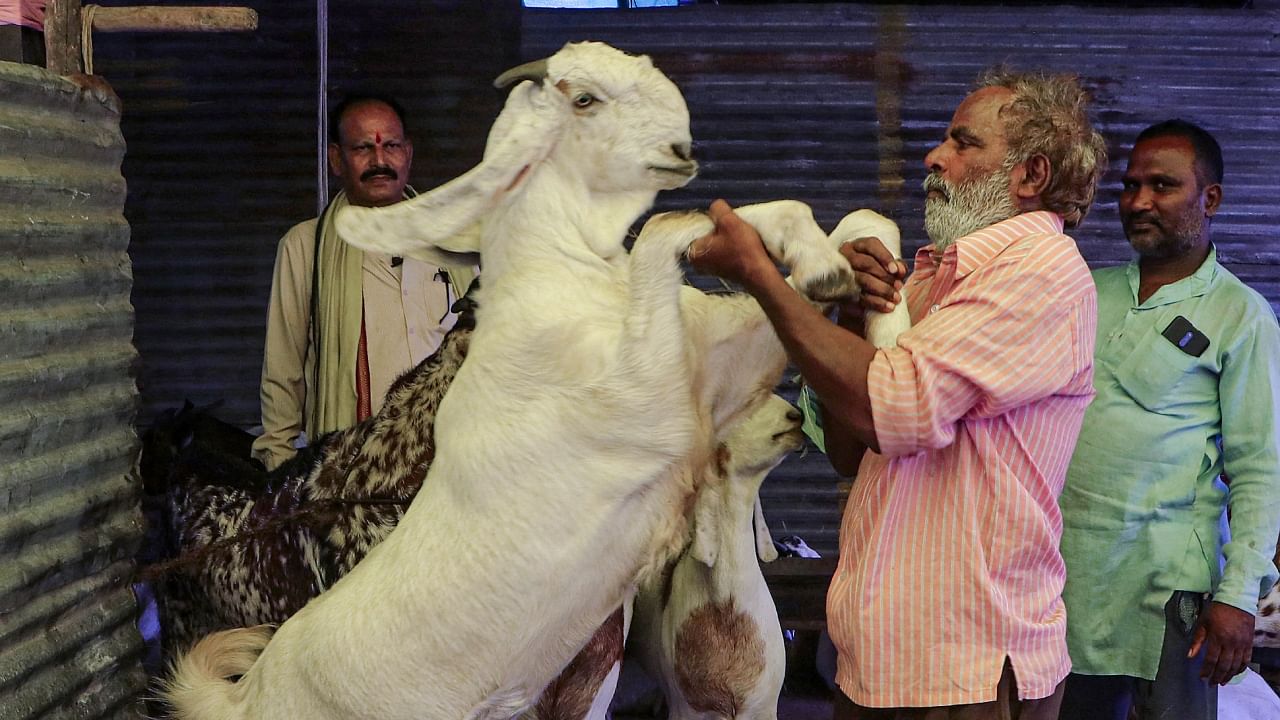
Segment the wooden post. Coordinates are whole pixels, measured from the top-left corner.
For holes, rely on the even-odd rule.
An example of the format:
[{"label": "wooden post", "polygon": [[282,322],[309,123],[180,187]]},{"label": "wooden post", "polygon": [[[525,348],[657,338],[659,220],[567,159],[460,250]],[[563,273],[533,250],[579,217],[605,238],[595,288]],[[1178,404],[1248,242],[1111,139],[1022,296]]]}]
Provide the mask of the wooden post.
[{"label": "wooden post", "polygon": [[46,52],[46,68],[60,75],[71,75],[83,72],[81,41],[81,0],[48,0],[45,10],[44,33]]},{"label": "wooden post", "polygon": [[155,6],[109,7],[95,7],[92,17],[92,30],[107,32],[144,31],[198,31],[203,32],[250,31],[257,29],[258,19],[256,11],[245,7],[161,7]]}]

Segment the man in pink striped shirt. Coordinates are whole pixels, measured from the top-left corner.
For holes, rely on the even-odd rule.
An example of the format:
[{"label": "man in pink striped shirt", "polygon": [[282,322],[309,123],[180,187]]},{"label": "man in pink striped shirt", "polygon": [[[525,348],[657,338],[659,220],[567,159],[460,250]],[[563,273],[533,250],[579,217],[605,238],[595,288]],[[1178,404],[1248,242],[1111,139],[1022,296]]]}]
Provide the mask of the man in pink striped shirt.
[{"label": "man in pink striped shirt", "polygon": [[[696,268],[740,282],[761,304],[822,407],[827,450],[836,470],[857,475],[842,524],[840,561],[828,595],[828,625],[838,651],[836,718],[988,718],[1057,719],[1062,681],[1069,671],[1061,593],[1066,572],[1058,548],[1062,525],[1056,501],[1092,389],[1096,294],[1088,269],[1065,230],[1085,218],[1106,160],[1104,143],[1088,122],[1086,96],[1074,77],[990,72],[957,108],[943,141],[927,155],[925,226],[933,243],[919,250],[912,276],[872,238],[844,247],[863,285],[862,299],[843,306],[835,325],[788,287],[755,235],[721,200],[711,206],[718,230],[697,242],[690,254]],[[860,336],[861,307],[887,310],[904,295],[914,324],[893,348],[877,350]]]}]

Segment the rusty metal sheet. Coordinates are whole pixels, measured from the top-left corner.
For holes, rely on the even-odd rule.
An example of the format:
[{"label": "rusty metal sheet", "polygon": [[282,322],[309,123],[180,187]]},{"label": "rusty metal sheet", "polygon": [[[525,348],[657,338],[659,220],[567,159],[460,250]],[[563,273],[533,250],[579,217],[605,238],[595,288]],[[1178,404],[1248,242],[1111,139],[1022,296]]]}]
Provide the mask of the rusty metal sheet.
[{"label": "rusty metal sheet", "polygon": [[138,446],[133,426],[139,400],[131,371],[137,357],[132,345],[131,266],[126,252],[130,233],[122,215],[126,187],[119,170],[124,151],[118,102],[107,93],[85,90],[64,78],[31,66],[0,63],[0,252],[7,260],[0,268],[0,458],[0,718],[137,717],[136,699],[147,682],[140,663],[142,642],[135,625],[136,604],[131,590],[132,558],[142,535],[138,484],[132,472]]}]

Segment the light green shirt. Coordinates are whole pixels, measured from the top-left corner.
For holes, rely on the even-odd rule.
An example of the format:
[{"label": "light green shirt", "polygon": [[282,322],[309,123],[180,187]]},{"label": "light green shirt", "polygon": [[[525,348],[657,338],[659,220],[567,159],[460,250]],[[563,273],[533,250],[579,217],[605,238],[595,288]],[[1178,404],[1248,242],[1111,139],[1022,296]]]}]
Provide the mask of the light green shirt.
[{"label": "light green shirt", "polygon": [[[1094,271],[1099,306],[1094,381],[1097,395],[1087,412],[1060,501],[1064,524],[1061,548],[1068,569],[1064,597],[1067,609],[1068,643],[1074,673],[1154,678],[1163,642],[1164,606],[1174,590],[1213,592],[1215,600],[1256,614],[1258,599],[1277,579],[1272,560],[1280,524],[1280,436],[1276,416],[1280,409],[1280,327],[1267,301],[1217,263],[1215,249],[1193,275],[1161,288],[1139,306],[1137,263]],[[1177,316],[1183,316],[1211,342],[1199,358],[1186,353],[1161,334]],[[1223,537],[1221,520],[1228,503],[1231,509],[1230,538]],[[1231,490],[1219,479],[1225,471]]]}]

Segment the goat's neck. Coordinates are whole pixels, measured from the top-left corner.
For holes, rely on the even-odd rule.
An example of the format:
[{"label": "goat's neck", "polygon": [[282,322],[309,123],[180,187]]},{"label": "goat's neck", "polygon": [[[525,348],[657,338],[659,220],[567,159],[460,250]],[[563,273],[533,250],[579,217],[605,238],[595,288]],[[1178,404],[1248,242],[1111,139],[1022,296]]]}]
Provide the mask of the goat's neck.
[{"label": "goat's neck", "polygon": [[550,163],[537,168],[518,195],[496,209],[485,222],[483,243],[485,282],[492,283],[509,269],[550,262],[571,267],[580,272],[581,266],[601,268],[619,263],[625,255],[623,242],[630,227],[653,203],[657,191],[604,192],[591,190],[579,171]]}]

